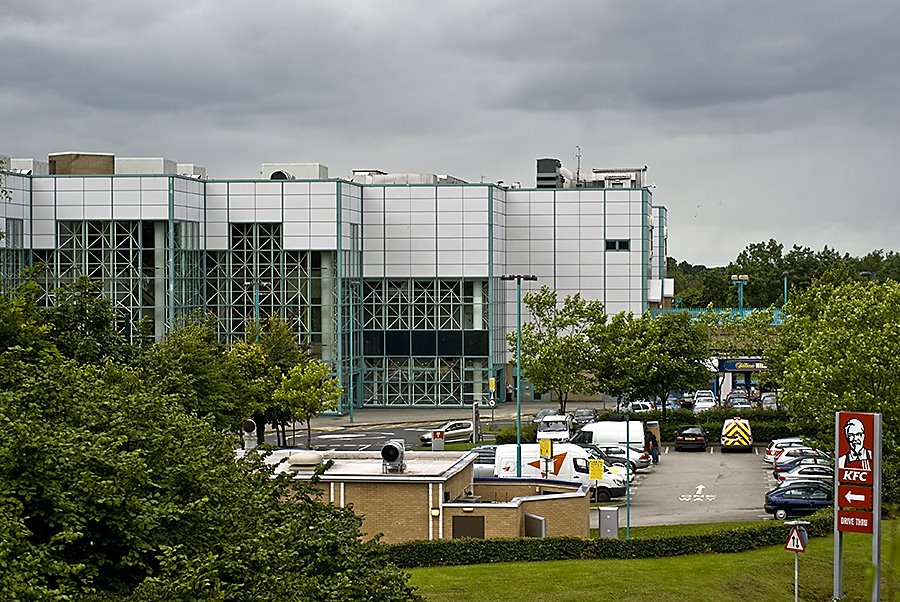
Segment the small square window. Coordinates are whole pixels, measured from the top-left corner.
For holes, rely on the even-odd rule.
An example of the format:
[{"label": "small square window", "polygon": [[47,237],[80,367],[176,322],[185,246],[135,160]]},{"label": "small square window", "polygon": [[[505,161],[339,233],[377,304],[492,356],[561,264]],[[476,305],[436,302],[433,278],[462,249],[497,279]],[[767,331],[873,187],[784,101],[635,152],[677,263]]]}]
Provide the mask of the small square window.
[{"label": "small square window", "polygon": [[624,239],[626,240],[605,240],[605,247],[607,251],[630,251],[630,240]]}]

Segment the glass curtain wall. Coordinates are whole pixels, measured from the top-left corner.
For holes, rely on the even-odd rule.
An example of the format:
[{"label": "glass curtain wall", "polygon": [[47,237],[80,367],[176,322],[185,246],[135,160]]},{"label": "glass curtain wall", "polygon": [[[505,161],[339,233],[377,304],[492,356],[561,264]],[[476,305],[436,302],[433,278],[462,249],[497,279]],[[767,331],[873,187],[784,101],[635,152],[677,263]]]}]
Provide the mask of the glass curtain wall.
[{"label": "glass curtain wall", "polygon": [[[263,324],[271,316],[277,316],[291,326],[301,343],[309,346],[313,357],[329,356],[330,342],[331,316],[325,321],[326,335],[323,342],[323,264],[327,290],[333,290],[333,279],[330,275],[334,252],[285,250],[282,243],[282,225],[278,223],[232,223],[229,229],[229,251],[211,251],[206,253],[206,306],[217,315],[219,335],[222,340],[230,344],[245,337],[256,315]],[[331,303],[325,303],[325,312],[330,312]],[[328,294],[325,301],[334,297]]]},{"label": "glass curtain wall", "polygon": [[364,403],[370,406],[399,405],[466,405],[487,400],[490,371],[488,319],[489,315],[487,280],[386,280],[366,280],[363,285],[362,314],[363,327]]},{"label": "glass curtain wall", "polygon": [[[166,314],[168,287],[166,276],[170,251],[166,246],[168,221],[128,221],[76,220],[57,222],[57,249],[33,250],[32,261],[46,265],[43,284],[47,293],[84,275],[103,283],[104,293],[113,301],[118,328],[129,340],[138,335],[137,328],[141,318],[147,319],[157,332],[162,331],[168,322]],[[175,275],[172,285],[173,303],[176,316],[187,314],[202,306],[201,287],[202,280],[199,224],[192,222],[176,222],[173,226],[175,237],[172,259]],[[44,302],[51,301],[48,295]]]}]

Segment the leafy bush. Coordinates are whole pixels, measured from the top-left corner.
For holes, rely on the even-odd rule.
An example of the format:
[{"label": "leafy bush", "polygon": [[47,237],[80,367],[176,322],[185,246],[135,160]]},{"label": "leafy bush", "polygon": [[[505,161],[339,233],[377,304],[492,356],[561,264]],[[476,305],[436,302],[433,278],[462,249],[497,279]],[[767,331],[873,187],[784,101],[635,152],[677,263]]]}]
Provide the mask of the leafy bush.
[{"label": "leafy bush", "polygon": [[[516,425],[501,427],[496,436],[496,444],[502,444],[517,443],[517,434]],[[521,426],[521,443],[536,443],[536,426],[529,421],[528,423],[523,422]]]},{"label": "leafy bush", "polygon": [[[788,534],[788,529],[782,522],[765,521],[711,533],[628,539],[585,539],[570,537],[498,539],[472,539],[468,538],[425,541],[414,541],[386,545],[389,556],[396,566],[403,568],[531,561],[614,558],[620,559],[664,557],[678,555],[709,553],[736,553],[767,546],[783,544]],[[811,524],[807,527],[810,537],[822,537],[833,533],[833,514],[829,508],[807,518]]]}]

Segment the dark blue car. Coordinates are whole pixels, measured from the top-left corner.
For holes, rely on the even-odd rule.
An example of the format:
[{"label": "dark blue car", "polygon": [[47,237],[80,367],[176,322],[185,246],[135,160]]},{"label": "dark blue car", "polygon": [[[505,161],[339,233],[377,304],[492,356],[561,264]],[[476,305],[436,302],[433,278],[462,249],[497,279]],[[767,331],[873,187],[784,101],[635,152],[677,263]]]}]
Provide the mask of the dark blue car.
[{"label": "dark blue car", "polygon": [[805,516],[811,514],[824,507],[831,507],[833,503],[833,488],[826,484],[810,483],[795,484],[797,485],[786,486],[770,491],[765,496],[765,512],[773,514],[775,519],[782,520],[792,516]]}]

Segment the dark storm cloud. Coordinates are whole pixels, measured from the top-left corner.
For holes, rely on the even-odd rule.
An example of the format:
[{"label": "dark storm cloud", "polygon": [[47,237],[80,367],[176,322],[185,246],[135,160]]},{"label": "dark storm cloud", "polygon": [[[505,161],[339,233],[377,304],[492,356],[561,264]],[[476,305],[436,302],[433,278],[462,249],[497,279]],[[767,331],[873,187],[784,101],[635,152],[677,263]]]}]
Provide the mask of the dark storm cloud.
[{"label": "dark storm cloud", "polygon": [[0,153],[39,157],[60,150],[95,150],[127,155],[161,155],[205,165],[218,177],[249,177],[263,161],[323,161],[337,177],[356,167],[452,173],[463,178],[534,182],[534,157],[555,155],[571,166],[576,144],[583,148],[585,167],[649,164],[657,188],[656,201],[669,206],[670,255],[707,264],[728,262],[747,244],[770,238],[820,248],[825,244],[854,253],[890,246],[898,239],[890,224],[900,222],[900,203],[881,178],[894,168],[900,124],[899,2],[879,0],[853,5],[835,0],[742,2],[669,0],[639,2],[480,0],[446,2],[334,0],[250,3],[235,0],[94,2],[34,0],[0,7],[0,110],[5,128]]}]

